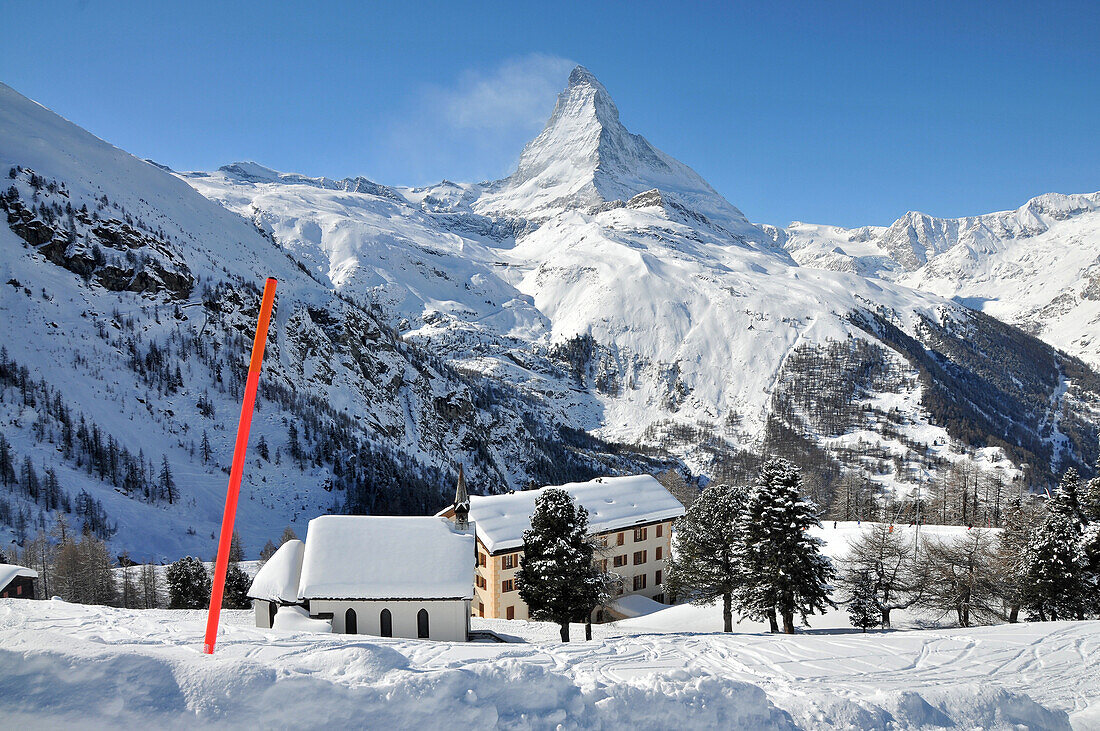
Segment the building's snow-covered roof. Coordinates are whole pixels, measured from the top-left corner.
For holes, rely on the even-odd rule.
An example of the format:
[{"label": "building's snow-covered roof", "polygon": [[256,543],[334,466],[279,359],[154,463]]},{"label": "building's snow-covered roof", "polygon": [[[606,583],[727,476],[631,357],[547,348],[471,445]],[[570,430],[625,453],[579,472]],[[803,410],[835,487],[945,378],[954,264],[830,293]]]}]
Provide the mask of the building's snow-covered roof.
[{"label": "building's snow-covered roof", "polygon": [[0,564],[0,588],[4,587],[17,577],[38,578],[37,571],[24,567],[11,564]]},{"label": "building's snow-covered roof", "polygon": [[457,531],[449,521],[436,517],[322,516],[309,522],[298,596],[302,599],[472,599],[475,558],[474,537],[469,533]]},{"label": "building's snow-covered roof", "polygon": [[[589,512],[589,532],[593,534],[624,528],[639,524],[675,518],[684,514],[683,505],[649,474],[618,477],[602,477],[588,482],[564,484],[559,487],[572,495]],[[474,522],[478,537],[490,552],[522,547],[523,532],[529,528],[535,499],[544,489],[515,492],[502,495],[471,497],[470,520]]]},{"label": "building's snow-covered roof", "polygon": [[299,581],[302,569],[305,546],[301,540],[293,539],[285,542],[258,571],[248,592],[249,598],[266,600],[276,602],[286,602],[293,603],[297,601]]}]

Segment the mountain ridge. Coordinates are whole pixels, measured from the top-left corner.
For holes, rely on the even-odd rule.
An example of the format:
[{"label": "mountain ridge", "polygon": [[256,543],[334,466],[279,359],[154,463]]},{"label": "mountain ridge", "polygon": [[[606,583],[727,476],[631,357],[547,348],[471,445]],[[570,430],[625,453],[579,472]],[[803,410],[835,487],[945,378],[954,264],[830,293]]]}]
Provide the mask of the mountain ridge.
[{"label": "mountain ridge", "polygon": [[[1071,464],[1089,475],[1097,455],[1096,415],[1100,384],[1092,370],[1035,338],[940,296],[877,277],[799,265],[779,243],[778,231],[752,224],[684,165],[661,167],[643,159],[658,152],[643,139],[613,125],[613,102],[593,76],[578,73],[559,99],[562,108],[523,183],[545,180],[595,197],[528,196],[505,181],[393,188],[362,178],[312,178],[241,162],[210,172],[173,173],[132,157],[6,88],[0,88],[0,164],[10,168],[0,238],[0,309],[17,330],[0,363],[0,426],[18,458],[54,472],[88,518],[119,547],[144,552],[200,552],[212,544],[224,481],[217,453],[230,445],[223,418],[234,409],[259,280],[274,272],[281,284],[254,430],[268,454],[250,458],[241,527],[252,546],[320,511],[423,512],[445,498],[455,464],[463,464],[474,489],[494,491],[600,473],[678,469],[687,477],[742,480],[762,452],[784,455],[806,467],[813,498],[828,505],[852,479],[898,499],[967,469],[994,481],[1043,484]],[[49,525],[65,504],[33,492],[18,475],[0,495],[0,528],[18,536]],[[558,180],[545,179],[546,163],[570,141],[559,125],[580,119],[587,135]],[[605,129],[626,155],[640,169],[601,167]],[[67,447],[64,435],[78,415],[100,431]],[[181,493],[171,503],[153,462],[170,463]]]}]

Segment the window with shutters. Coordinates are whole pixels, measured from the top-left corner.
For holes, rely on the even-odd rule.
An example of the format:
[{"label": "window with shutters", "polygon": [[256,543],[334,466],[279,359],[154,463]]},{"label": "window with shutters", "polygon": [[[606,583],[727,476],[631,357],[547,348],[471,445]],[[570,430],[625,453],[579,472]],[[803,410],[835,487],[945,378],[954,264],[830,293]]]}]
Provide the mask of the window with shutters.
[{"label": "window with shutters", "polygon": [[502,583],[502,592],[506,593],[514,590],[514,580],[504,580]]},{"label": "window with shutters", "polygon": [[663,547],[658,546],[655,550],[655,560],[662,560],[663,556]]},{"label": "window with shutters", "polygon": [[646,575],[642,574],[634,577],[633,582],[633,590],[638,591],[646,588]]},{"label": "window with shutters", "polygon": [[625,534],[621,532],[617,534],[617,545],[620,546],[624,545],[625,541]]},{"label": "window with shutters", "polygon": [[633,554],[633,564],[636,565],[644,564],[647,559],[647,551],[643,550],[644,551],[638,551]]},{"label": "window with shutters", "polygon": [[518,554],[509,554],[502,557],[502,569],[506,570],[515,568],[518,564]]},{"label": "window with shutters", "polygon": [[647,539],[647,535],[648,531],[647,527],[642,527],[634,529],[634,536],[633,541],[638,542],[644,541]]},{"label": "window with shutters", "polygon": [[627,565],[627,557],[624,553],[624,555],[618,555],[613,557],[613,567],[617,568]]},{"label": "window with shutters", "polygon": [[658,524],[656,525],[655,532],[656,537],[662,537],[663,535],[663,524]]},{"label": "window with shutters", "polygon": [[487,556],[483,553],[479,553],[478,558],[478,564],[483,567],[487,566]]},{"label": "window with shutters", "polygon": [[662,578],[662,572],[663,571],[659,570],[655,572],[655,585],[660,585],[663,583]]}]

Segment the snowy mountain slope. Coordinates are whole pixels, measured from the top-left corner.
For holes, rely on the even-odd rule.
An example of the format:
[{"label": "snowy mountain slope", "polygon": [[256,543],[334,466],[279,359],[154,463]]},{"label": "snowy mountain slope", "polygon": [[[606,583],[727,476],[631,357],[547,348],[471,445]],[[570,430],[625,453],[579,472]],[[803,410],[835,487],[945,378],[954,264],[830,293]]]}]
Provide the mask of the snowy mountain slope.
[{"label": "snowy mountain slope", "polygon": [[1097,366],[1100,360],[1100,193],[1080,195],[1048,194],[1034,198],[1016,210],[958,219],[940,219],[911,211],[888,228],[866,227],[851,230],[795,223],[776,236],[801,264],[881,277],[956,300],[1018,326]]},{"label": "snowy mountain slope", "polygon": [[0,363],[0,424],[11,466],[0,460],[0,531],[21,540],[65,512],[139,557],[175,557],[187,551],[211,558],[224,499],[226,472],[258,301],[257,283],[272,275],[281,282],[267,350],[238,525],[252,551],[283,529],[330,510],[426,512],[441,505],[456,463],[464,463],[474,489],[491,490],[644,466],[647,461],[604,453],[604,444],[574,432],[559,408],[473,373],[460,373],[427,350],[404,341],[369,308],[334,290],[327,276],[317,276],[250,222],[202,196],[176,177],[111,146],[5,87],[0,87],[0,168],[8,175],[0,201],[6,225],[0,227],[0,307],[5,327]]},{"label": "snowy mountain slope", "polygon": [[[423,189],[386,189],[400,196],[350,192],[339,181],[328,188],[274,171],[239,175],[240,163],[213,173],[180,174],[204,194],[253,220],[349,296],[376,304],[404,336],[441,353],[458,366],[486,371],[558,405],[575,425],[615,440],[669,448],[709,475],[730,452],[759,449],[762,441],[802,440],[802,451],[849,452],[833,448],[850,433],[903,431],[894,444],[904,462],[922,463],[930,453],[949,464],[958,456],[1004,447],[1009,458],[1056,471],[1073,462],[1089,470],[1096,450],[1089,398],[1098,385],[1090,371],[994,321],[976,318],[957,302],[867,275],[878,271],[866,265],[840,273],[798,265],[781,246],[787,232],[752,225],[693,172],[624,129],[607,91],[589,72],[577,67],[543,132],[525,148],[515,175],[488,185],[445,182]],[[828,397],[845,419],[822,416],[813,396],[824,389],[800,373],[821,355],[844,388]],[[846,343],[869,343],[882,349],[873,358],[883,376],[873,383]],[[1005,354],[1026,373],[1014,383],[989,371]],[[868,229],[849,236],[886,262],[888,253],[870,247],[882,231]],[[907,466],[883,478],[887,486],[916,479]],[[572,369],[565,380],[556,369],[564,358]],[[932,348],[948,355],[925,362]],[[895,403],[880,413],[873,403]],[[903,417],[886,417],[904,406]]]}]

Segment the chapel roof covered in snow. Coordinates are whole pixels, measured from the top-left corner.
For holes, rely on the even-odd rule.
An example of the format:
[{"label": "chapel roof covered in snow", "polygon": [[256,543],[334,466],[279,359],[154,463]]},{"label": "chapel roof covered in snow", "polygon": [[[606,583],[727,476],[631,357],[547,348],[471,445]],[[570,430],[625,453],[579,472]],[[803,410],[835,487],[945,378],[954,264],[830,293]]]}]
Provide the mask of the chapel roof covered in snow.
[{"label": "chapel roof covered in snow", "polygon": [[[589,533],[596,534],[650,522],[676,518],[684,514],[684,507],[659,481],[648,475],[597,478],[591,481],[557,486],[572,495],[589,512]],[[477,536],[490,552],[523,547],[523,531],[529,528],[535,499],[545,488],[490,496],[471,496],[470,519],[475,525]]]},{"label": "chapel roof covered in snow", "polygon": [[299,599],[472,599],[475,554],[474,539],[472,533],[456,530],[450,522],[436,517],[322,516],[309,522],[298,594]]},{"label": "chapel roof covered in snow", "polygon": [[6,586],[17,577],[34,578],[38,577],[37,571],[22,566],[10,564],[0,564],[0,588]]},{"label": "chapel roof covered in snow", "polygon": [[298,598],[298,588],[303,562],[305,545],[301,540],[293,539],[285,542],[279,548],[259,570],[255,576],[248,593],[249,598],[285,603],[295,603]]}]

